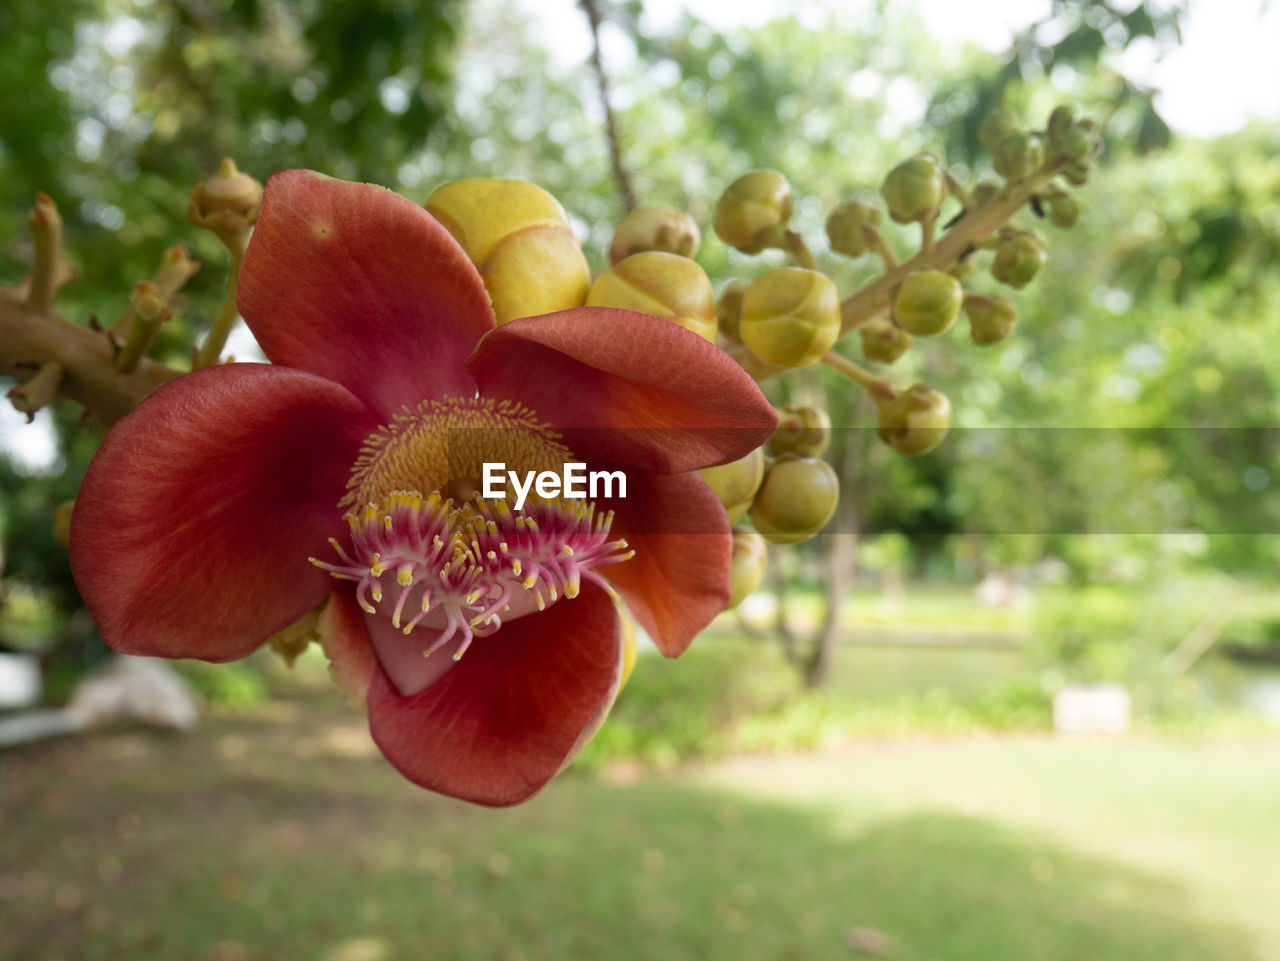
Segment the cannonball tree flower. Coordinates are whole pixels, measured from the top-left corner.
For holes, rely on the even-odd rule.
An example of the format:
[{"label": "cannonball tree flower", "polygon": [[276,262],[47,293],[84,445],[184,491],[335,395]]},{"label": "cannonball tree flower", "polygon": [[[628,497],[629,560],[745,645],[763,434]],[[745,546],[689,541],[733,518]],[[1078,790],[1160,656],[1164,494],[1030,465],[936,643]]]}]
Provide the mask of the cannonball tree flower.
[{"label": "cannonball tree flower", "polygon": [[[665,655],[676,656],[728,601],[732,543],[725,511],[695,469],[736,459],[768,439],[777,418],[751,379],[722,350],[668,320],[624,310],[586,307],[515,320],[498,329],[480,276],[453,238],[423,209],[383,188],[289,170],[270,178],[239,282],[238,307],[272,364],[229,364],[196,371],[161,387],[109,433],[88,469],[73,515],[70,547],[75,578],[104,638],[119,652],[223,661],[240,658],[320,605],[319,636],[344,692],[364,701],[377,746],[405,776],[424,787],[491,806],[530,798],[569,762],[602,721],[618,689],[623,652],[615,592]],[[484,462],[530,469],[571,461],[624,471],[628,491],[593,501],[536,496],[523,510],[475,494]]]}]

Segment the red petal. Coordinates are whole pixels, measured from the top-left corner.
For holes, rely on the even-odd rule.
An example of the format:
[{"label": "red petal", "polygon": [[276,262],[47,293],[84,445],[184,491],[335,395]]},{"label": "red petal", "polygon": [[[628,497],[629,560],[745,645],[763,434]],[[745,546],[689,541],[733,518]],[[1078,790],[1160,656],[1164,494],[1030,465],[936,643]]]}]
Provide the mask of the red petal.
[{"label": "red petal", "polygon": [[319,625],[320,643],[330,664],[335,683],[353,705],[363,709],[366,703],[368,690],[378,669],[378,661],[366,629],[365,615],[355,599],[354,591],[341,585],[333,592],[322,613]]},{"label": "red petal", "polygon": [[336,180],[306,170],[289,170],[268,179],[260,219],[248,249],[239,282],[237,304],[267,356],[275,363],[302,368],[344,385],[385,417],[404,405],[445,396],[473,396],[474,385],[461,366],[479,338],[495,323],[480,276],[451,235],[420,207],[385,188]]},{"label": "red petal", "polygon": [[776,426],[778,417],[753,380],[724,351],[666,319],[613,308],[586,307],[512,321],[486,336],[468,362],[483,396],[520,401],[557,429],[574,452],[672,474],[737,459],[766,441]]},{"label": "red petal", "polygon": [[569,762],[595,730],[617,692],[622,656],[621,634],[614,604],[603,591],[585,583],[577,599],[562,599],[544,611],[515,620],[490,637],[477,639],[456,666],[430,687],[411,697],[402,697],[383,671],[379,671],[368,694],[372,735],[388,759],[410,780],[431,790],[489,806],[508,806],[532,797]]},{"label": "red petal", "polygon": [[104,638],[119,652],[223,661],[240,657],[319,603],[333,581],[306,560],[330,552],[326,538],[343,527],[336,506],[363,439],[373,425],[369,411],[343,387],[301,371],[250,364],[233,364],[197,371],[165,385],[110,431],[90,465],[74,509],[70,545],[72,569],[79,589]]},{"label": "red petal", "polygon": [[603,504],[617,512],[612,531],[625,538],[636,555],[629,560],[604,568],[600,571],[623,596],[632,614],[666,657],[678,656],[730,601],[729,573],[732,556],[732,538],[725,508],[697,474],[651,475],[629,472],[627,498]]}]

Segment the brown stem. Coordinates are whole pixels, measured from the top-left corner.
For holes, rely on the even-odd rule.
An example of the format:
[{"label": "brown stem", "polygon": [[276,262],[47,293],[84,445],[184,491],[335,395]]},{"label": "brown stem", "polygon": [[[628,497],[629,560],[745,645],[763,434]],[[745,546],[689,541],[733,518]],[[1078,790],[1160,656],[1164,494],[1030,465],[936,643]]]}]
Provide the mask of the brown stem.
[{"label": "brown stem", "polygon": [[39,191],[36,196],[36,202],[28,217],[28,225],[34,244],[34,261],[28,284],[26,302],[28,307],[37,314],[44,314],[51,310],[58,287],[64,278],[61,263],[63,231],[63,222],[55,203],[49,195]]},{"label": "brown stem", "polygon": [[609,144],[613,175],[626,210],[631,211],[636,208],[637,202],[629,173],[623,161],[617,121],[610,103],[607,77],[602,60],[599,33],[601,17],[595,0],[580,0],[580,4],[588,19],[592,36],[592,60],[605,117],[606,134]]},{"label": "brown stem", "polygon": [[50,360],[39,366],[36,372],[29,380],[10,389],[7,394],[15,409],[27,415],[28,424],[33,421],[36,412],[47,405],[57,393],[64,375],[63,366],[57,362]]},{"label": "brown stem", "polygon": [[106,425],[114,424],[160,385],[179,376],[181,372],[144,357],[132,372],[117,371],[114,364],[116,348],[106,335],[76,325],[53,313],[34,313],[15,288],[0,287],[0,374],[16,379],[29,398],[42,388],[40,384],[29,386],[51,362],[61,367],[63,374],[57,386],[57,394],[82,405]]},{"label": "brown stem", "polygon": [[816,259],[801,235],[797,231],[785,230],[782,246],[785,251],[789,253],[800,267],[809,270],[818,270],[818,265]]}]

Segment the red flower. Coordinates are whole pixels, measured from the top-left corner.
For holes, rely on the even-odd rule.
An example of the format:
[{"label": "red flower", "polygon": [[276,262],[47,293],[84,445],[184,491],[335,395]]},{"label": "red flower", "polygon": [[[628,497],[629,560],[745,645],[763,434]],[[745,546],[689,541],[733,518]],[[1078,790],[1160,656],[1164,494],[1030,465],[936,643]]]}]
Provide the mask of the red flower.
[{"label": "red flower", "polygon": [[[602,720],[618,688],[622,645],[613,588],[667,656],[676,656],[727,602],[731,540],[724,510],[693,470],[740,457],[767,438],[777,418],[750,378],[722,351],[669,321],[627,311],[583,308],[522,319],[497,329],[481,278],[452,237],[421,208],[385,189],[291,170],[271,177],[240,280],[238,305],[272,365],[232,364],[197,371],[162,387],[109,433],[87,472],[72,520],[71,560],[79,588],[105,639],[119,652],[223,661],[241,657],[330,597],[319,622],[322,641],[345,688],[366,698],[372,734],[382,751],[407,778],[433,790],[493,806],[517,803],[533,795],[572,758]],[[519,514],[450,489],[460,476],[475,480],[481,460],[558,466],[566,457],[625,471],[628,496],[592,505],[549,499]]]}]

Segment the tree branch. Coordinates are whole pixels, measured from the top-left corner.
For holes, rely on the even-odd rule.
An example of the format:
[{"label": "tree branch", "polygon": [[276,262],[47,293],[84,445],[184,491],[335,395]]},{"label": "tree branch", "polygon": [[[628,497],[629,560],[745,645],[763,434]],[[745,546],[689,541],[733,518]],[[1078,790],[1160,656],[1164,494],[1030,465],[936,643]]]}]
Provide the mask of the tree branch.
[{"label": "tree branch", "polygon": [[617,122],[610,103],[607,77],[602,60],[599,33],[601,18],[595,0],[580,0],[580,4],[588,19],[592,36],[592,60],[605,117],[606,132],[609,145],[613,175],[625,207],[628,212],[636,208],[637,202],[629,173],[623,161]]}]

